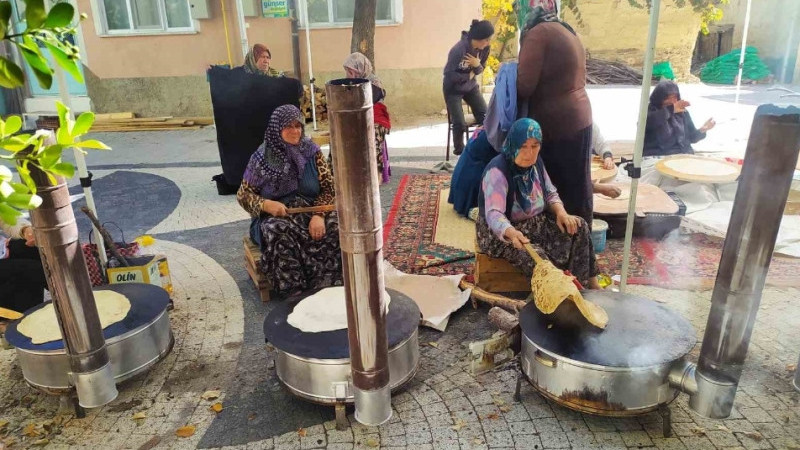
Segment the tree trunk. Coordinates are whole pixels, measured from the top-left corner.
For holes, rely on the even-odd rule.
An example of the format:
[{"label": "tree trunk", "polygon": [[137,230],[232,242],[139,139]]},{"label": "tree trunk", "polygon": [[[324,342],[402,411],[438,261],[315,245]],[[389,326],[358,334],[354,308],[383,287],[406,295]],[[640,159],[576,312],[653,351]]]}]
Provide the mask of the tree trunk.
[{"label": "tree trunk", "polygon": [[372,63],[375,68],[374,49],[375,19],[376,14],[377,0],[355,0],[354,18],[353,22],[351,44],[351,52],[359,52],[365,55]]}]

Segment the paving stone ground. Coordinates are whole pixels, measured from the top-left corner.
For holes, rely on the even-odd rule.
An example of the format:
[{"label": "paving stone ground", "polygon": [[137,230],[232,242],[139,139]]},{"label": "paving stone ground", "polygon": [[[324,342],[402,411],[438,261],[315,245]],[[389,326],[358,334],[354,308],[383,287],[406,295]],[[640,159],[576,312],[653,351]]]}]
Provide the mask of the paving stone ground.
[{"label": "paving stone ground", "polygon": [[[800,449],[800,395],[792,389],[788,367],[797,362],[800,343],[799,289],[765,288],[733,414],[726,420],[707,420],[690,411],[684,394],[671,403],[673,437],[663,438],[661,416],[655,413],[624,419],[610,419],[579,414],[545,400],[525,383],[520,404],[512,400],[517,374],[513,363],[477,377],[469,374],[469,342],[488,337],[494,331],[486,320],[486,310],[467,307],[455,314],[445,333],[420,329],[421,359],[418,375],[393,398],[393,418],[381,427],[364,427],[350,418],[351,428],[337,432],[331,409],[310,404],[289,395],[276,379],[272,352],[263,340],[262,322],[271,305],[261,303],[241,264],[240,241],[249,221],[231,197],[218,197],[209,178],[220,169],[209,164],[161,164],[149,137],[140,157],[127,159],[136,169],[96,169],[97,187],[105,180],[128,180],[152,187],[146,194],[158,205],[159,196],[172,206],[166,213],[158,208],[129,211],[136,192],[96,190],[102,220],[117,220],[128,235],[149,231],[158,241],[148,252],[162,252],[168,256],[175,285],[175,310],[170,314],[176,347],[153,370],[119,386],[120,398],[79,420],[55,398],[26,386],[13,350],[0,350],[0,440],[7,448],[30,448],[37,440],[48,439],[45,448],[149,449],[158,448],[308,449],[489,449],[613,448],[706,449]],[[701,338],[710,305],[710,291],[693,292],[632,285],[631,292],[662,302],[691,321]],[[397,165],[392,183],[381,189],[385,215],[401,175],[418,172]],[[215,145],[204,138],[168,133],[160,139],[164,144]],[[193,436],[179,439],[174,431],[185,425],[196,426]],[[200,395],[213,388],[222,391],[219,400],[205,401]],[[136,155],[136,140],[127,136],[126,150]],[[208,408],[217,401],[225,408],[218,414]],[[145,412],[145,419],[131,419],[138,412]],[[204,160],[187,155],[190,163]],[[699,345],[689,357],[696,359]]]}]

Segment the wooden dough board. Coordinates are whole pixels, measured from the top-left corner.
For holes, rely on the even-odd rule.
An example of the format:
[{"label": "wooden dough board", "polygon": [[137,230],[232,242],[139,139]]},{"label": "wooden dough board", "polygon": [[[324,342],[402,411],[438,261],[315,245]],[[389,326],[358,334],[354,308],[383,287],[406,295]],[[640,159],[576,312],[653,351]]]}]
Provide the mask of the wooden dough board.
[{"label": "wooden dough board", "polygon": [[[661,189],[653,185],[640,183],[638,187],[636,209],[637,213],[647,213],[676,214],[679,210],[679,206]],[[629,199],[612,199],[600,194],[594,194],[594,213],[605,214],[627,214],[629,205]],[[623,192],[629,192],[631,188],[629,184],[618,185]]]},{"label": "wooden dough board", "polygon": [[[657,162],[655,167],[662,175],[682,181],[688,182],[707,183],[729,183],[737,180],[741,172],[741,167],[737,164],[731,163],[721,159],[700,157],[693,155],[677,155],[679,156],[667,157]],[[735,169],[735,173],[723,175],[698,175],[685,173],[676,171],[666,165],[667,161],[676,160],[676,159],[693,160],[704,162],[711,160],[722,165],[726,165]]]},{"label": "wooden dough board", "polygon": [[598,157],[593,157],[591,164],[591,178],[592,182],[599,182],[604,183],[612,180],[616,177],[618,169],[616,166],[612,169],[603,169],[602,166],[603,161]]}]

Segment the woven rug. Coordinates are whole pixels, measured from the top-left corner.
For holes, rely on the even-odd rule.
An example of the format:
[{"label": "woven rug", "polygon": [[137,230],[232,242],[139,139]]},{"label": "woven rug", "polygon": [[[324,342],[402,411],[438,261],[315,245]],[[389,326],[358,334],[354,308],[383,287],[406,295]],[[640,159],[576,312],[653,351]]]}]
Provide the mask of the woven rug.
[{"label": "woven rug", "polygon": [[[466,220],[455,215],[442,192],[449,189],[450,175],[405,175],[401,181],[384,228],[384,257],[398,269],[407,273],[438,275],[455,274],[472,274],[474,261],[474,236],[467,237],[465,224],[457,221]],[[712,287],[715,281],[722,250],[723,239],[701,233],[681,234],[675,233],[661,241],[637,237],[633,240],[628,282],[632,284],[650,285],[673,289],[706,289]],[[768,286],[800,287],[800,259],[776,256],[772,260],[767,281]],[[609,240],[604,252],[597,254],[598,271],[612,276],[622,273],[623,240]],[[448,232],[453,236],[445,237]]]},{"label": "woven rug", "polygon": [[[446,202],[447,197],[440,194],[444,190],[449,189],[451,175],[405,175],[401,180],[384,226],[384,257],[396,268],[406,273],[434,275],[471,274],[474,266],[474,251],[443,244],[437,243],[436,236],[437,225],[440,213],[440,201]],[[439,242],[449,242],[440,234]]]}]

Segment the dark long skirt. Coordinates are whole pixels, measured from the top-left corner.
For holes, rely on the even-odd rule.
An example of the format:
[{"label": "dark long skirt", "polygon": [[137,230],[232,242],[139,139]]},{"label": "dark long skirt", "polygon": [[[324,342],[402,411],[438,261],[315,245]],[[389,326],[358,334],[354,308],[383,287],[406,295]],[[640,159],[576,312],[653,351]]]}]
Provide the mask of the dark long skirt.
[{"label": "dark long skirt", "polygon": [[41,303],[44,297],[44,291],[48,287],[38,249],[26,246],[23,239],[10,239],[9,244],[10,258],[0,260],[0,307],[11,309],[18,312],[23,312]]},{"label": "dark long skirt", "polygon": [[[268,277],[274,290],[280,296],[294,295],[302,291],[343,284],[339,239],[338,218],[335,212],[325,214],[326,235],[320,240],[316,241],[311,238],[308,228],[312,214],[295,214],[284,217],[262,217],[254,220],[251,230],[251,237],[261,248],[262,253],[261,262],[262,270]],[[306,202],[297,200],[285,206],[290,207],[310,206]]]},{"label": "dark long skirt", "polygon": [[485,131],[481,131],[476,138],[469,141],[458,161],[452,175],[448,202],[452,204],[457,213],[463,216],[468,216],[470,209],[477,207],[482,176],[486,166],[498,154],[490,144]]},{"label": "dark long skirt", "polygon": [[592,127],[589,126],[569,138],[557,140],[544,139],[540,153],[550,178],[557,190],[567,212],[582,217],[591,227],[593,208],[593,196],[591,176]]},{"label": "dark long skirt", "polygon": [[[570,271],[583,285],[587,286],[589,278],[596,275],[595,266],[595,257],[591,240],[589,227],[582,221],[581,226],[576,234],[571,236],[563,232],[559,229],[554,216],[546,212],[521,222],[513,223],[514,227],[526,236],[542,257],[547,258],[558,268]],[[528,277],[532,276],[534,265],[533,259],[526,251],[514,248],[512,244],[499,240],[489,228],[485,218],[480,216],[476,224],[478,244],[482,252],[494,258],[503,258],[519,269]]]}]

